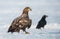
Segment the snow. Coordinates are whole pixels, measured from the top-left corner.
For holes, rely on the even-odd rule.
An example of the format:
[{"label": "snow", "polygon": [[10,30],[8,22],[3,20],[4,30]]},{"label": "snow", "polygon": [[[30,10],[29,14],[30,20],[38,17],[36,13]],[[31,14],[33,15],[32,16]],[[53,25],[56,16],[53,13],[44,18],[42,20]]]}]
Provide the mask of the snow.
[{"label": "snow", "polygon": [[[36,25],[32,25],[30,29],[27,29],[28,32],[30,32],[30,34],[25,34],[21,29],[20,33],[14,32],[13,34],[11,33],[7,33],[8,27],[9,29],[9,24],[7,25],[1,26],[0,29],[0,39],[59,39],[60,37],[60,28],[59,30],[60,26],[59,27],[60,24],[47,24],[44,29],[38,29],[34,28],[36,27]],[[53,26],[53,27],[52,28],[52,26]],[[55,30],[55,28],[56,28],[56,29]]]},{"label": "snow", "polygon": [[[35,0],[0,0],[0,39],[60,39],[60,24],[56,24],[59,23],[60,23],[60,1],[58,0],[37,0],[39,1]],[[30,29],[27,29],[28,32],[30,32],[30,34],[26,34],[22,31],[19,32],[21,33],[14,32],[16,33],[10,34],[12,33],[7,33],[7,31],[10,25],[9,22],[10,24],[12,20],[16,17],[20,16],[22,12],[22,10],[27,6],[28,6],[32,8],[32,9],[31,13],[29,13],[31,20],[32,18],[33,24],[37,24],[38,23],[38,19],[39,21],[40,19],[44,14],[48,15],[47,22],[52,23],[50,24],[45,25],[45,28],[43,29],[44,28],[40,29],[36,29],[36,25],[32,25]],[[7,23],[8,23],[8,24],[7,25]]]}]

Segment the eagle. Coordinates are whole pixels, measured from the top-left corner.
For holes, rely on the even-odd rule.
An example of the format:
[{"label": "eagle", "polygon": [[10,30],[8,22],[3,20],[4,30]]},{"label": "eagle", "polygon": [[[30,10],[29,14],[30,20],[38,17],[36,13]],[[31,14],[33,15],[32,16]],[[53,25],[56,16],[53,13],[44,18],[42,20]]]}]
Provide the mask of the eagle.
[{"label": "eagle", "polygon": [[47,15],[43,15],[43,17],[41,19],[38,23],[36,28],[38,29],[45,28],[43,27],[47,24],[46,17],[49,17]]},{"label": "eagle", "polygon": [[20,30],[21,30],[25,32],[27,34],[28,34],[30,33],[26,31],[26,27],[28,29],[31,27],[32,23],[32,21],[29,17],[28,12],[33,10],[29,7],[25,7],[23,10],[22,15],[14,19],[11,24],[8,30],[8,32],[14,33],[12,32],[18,32],[19,34]]}]

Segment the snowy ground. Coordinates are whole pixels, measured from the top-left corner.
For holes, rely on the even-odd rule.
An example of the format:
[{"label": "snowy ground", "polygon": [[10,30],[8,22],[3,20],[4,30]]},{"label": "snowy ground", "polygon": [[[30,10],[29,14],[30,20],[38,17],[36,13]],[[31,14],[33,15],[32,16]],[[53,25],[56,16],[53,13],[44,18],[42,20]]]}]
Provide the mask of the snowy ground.
[{"label": "snowy ground", "polygon": [[[8,27],[7,26],[9,25],[5,25],[1,27],[0,28],[0,39],[60,39],[60,27],[56,27],[58,26],[58,24],[52,25],[53,24],[49,24],[45,26],[45,29],[39,29],[39,30],[34,28],[36,27],[32,25],[33,26],[29,29],[26,30],[29,32],[30,32],[30,34],[26,34],[22,31],[19,33],[16,32],[12,34],[11,33],[7,33]],[[53,27],[51,26],[55,26],[55,28]]]}]

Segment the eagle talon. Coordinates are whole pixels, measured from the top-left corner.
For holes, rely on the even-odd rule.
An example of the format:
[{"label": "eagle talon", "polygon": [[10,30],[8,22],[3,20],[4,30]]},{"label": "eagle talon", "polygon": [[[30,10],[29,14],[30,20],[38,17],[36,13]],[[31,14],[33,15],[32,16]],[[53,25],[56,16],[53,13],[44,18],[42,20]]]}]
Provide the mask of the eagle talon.
[{"label": "eagle talon", "polygon": [[25,32],[25,34],[31,34],[29,32]]}]

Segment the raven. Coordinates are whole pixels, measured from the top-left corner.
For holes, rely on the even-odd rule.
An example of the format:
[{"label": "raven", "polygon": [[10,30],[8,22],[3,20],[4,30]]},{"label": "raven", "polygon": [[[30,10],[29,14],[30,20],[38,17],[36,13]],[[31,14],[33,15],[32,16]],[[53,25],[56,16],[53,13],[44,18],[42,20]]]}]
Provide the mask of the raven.
[{"label": "raven", "polygon": [[44,28],[44,27],[47,23],[45,19],[47,18],[45,17],[49,17],[47,15],[43,15],[43,16],[39,22],[38,23],[36,28],[39,29]]}]

